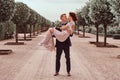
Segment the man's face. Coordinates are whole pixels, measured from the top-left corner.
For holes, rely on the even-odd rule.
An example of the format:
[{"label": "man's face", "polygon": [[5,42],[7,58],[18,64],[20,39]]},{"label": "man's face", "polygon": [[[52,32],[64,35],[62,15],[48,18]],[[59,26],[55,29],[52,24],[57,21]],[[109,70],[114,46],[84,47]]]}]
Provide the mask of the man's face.
[{"label": "man's face", "polygon": [[65,15],[63,15],[61,19],[62,21],[66,22],[67,20],[67,16]]}]

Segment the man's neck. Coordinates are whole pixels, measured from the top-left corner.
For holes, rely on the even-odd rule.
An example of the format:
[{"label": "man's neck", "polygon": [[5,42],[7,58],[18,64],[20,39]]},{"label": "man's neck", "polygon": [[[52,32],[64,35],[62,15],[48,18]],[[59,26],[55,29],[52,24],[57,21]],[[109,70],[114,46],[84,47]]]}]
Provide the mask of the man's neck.
[{"label": "man's neck", "polygon": [[67,21],[61,21],[61,23],[67,23]]}]

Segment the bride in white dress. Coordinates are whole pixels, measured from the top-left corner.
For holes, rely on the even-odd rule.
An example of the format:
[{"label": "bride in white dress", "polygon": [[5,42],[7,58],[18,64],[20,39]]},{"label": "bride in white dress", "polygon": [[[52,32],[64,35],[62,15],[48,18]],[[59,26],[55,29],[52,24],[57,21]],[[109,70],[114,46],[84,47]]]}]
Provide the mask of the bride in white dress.
[{"label": "bride in white dress", "polygon": [[54,46],[53,41],[52,35],[54,35],[58,41],[59,39],[60,42],[64,42],[72,33],[73,35],[73,32],[75,28],[75,21],[77,21],[77,18],[75,13],[74,12],[70,12],[69,15],[68,20],[69,20],[68,24],[67,24],[64,26],[62,26],[58,29],[62,30],[60,31],[55,28],[50,28],[47,33],[46,37],[44,39],[41,43],[41,45],[43,45],[47,48],[51,48],[54,49],[52,47]]}]

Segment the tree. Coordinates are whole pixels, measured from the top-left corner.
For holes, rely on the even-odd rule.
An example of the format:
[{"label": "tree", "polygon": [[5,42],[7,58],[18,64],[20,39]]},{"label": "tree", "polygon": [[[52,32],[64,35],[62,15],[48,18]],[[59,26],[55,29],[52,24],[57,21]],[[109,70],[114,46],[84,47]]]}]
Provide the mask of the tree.
[{"label": "tree", "polygon": [[40,32],[42,28],[42,27],[44,23],[44,22],[43,18],[44,20],[43,16],[39,15],[38,18],[37,22],[39,26]]},{"label": "tree", "polygon": [[87,26],[89,26],[93,25],[93,23],[89,15],[90,11],[90,3],[89,2],[85,4],[87,5],[83,7],[81,11],[81,14],[82,16],[85,20]]},{"label": "tree", "polygon": [[[32,26],[35,27],[35,24],[37,19],[36,17],[36,15],[35,13],[34,10],[30,9],[30,16],[27,22],[27,24],[30,24],[30,38],[32,37]],[[34,26],[33,26],[34,25]]]},{"label": "tree", "polygon": [[[15,5],[15,4],[14,0],[0,0],[0,27],[1,29],[1,25],[3,27],[2,25],[7,21],[11,20],[14,15]],[[2,52],[7,53],[11,53],[13,51],[11,50],[0,50],[0,54],[1,52],[4,53]],[[4,35],[3,33],[2,35]],[[3,29],[2,28],[2,30],[3,30]],[[1,34],[1,33],[0,32],[0,34]]]},{"label": "tree", "polygon": [[91,3],[90,10],[90,14],[91,18],[95,24],[95,25],[97,29],[97,44],[98,42],[98,25],[101,24],[103,25],[104,29],[104,46],[106,46],[107,38],[107,25],[111,24],[114,20],[113,21],[114,16],[111,11],[110,7],[110,3],[106,0],[92,0]]},{"label": "tree", "polygon": [[45,17],[41,17],[41,30],[44,31],[48,30],[48,29],[51,24],[51,22],[47,19]]},{"label": "tree", "polygon": [[90,16],[89,18],[89,11],[90,13],[89,7],[90,9],[90,3],[86,3],[86,4],[81,10],[81,12],[79,9],[77,13],[78,17],[78,24],[83,26],[83,37],[85,37],[85,26],[89,26],[90,27],[93,23],[91,20]]},{"label": "tree", "polygon": [[51,24],[51,21],[47,19],[46,18],[45,24],[47,25],[45,26],[49,28]]},{"label": "tree", "polygon": [[41,25],[40,22],[41,21],[40,16],[41,15],[37,14],[37,23],[36,21],[37,25],[37,34],[39,34],[39,31],[41,26],[39,25]]},{"label": "tree", "polygon": [[118,27],[120,31],[120,0],[109,0],[113,10],[114,14],[115,16],[116,14],[116,22],[118,23]]},{"label": "tree", "polygon": [[[85,37],[85,26],[86,24],[84,16],[83,18],[81,14],[83,12],[77,12],[78,22],[77,20],[78,28],[81,24],[83,27],[83,37]],[[79,35],[79,31],[78,29],[78,33]]]},{"label": "tree", "polygon": [[[18,27],[25,24],[29,18],[30,15],[29,10],[29,9],[26,4],[25,4],[21,2],[17,2],[16,5],[16,10],[14,16],[12,20],[16,25],[16,43],[18,43]],[[25,25],[25,27],[26,27],[26,26]]]},{"label": "tree", "polygon": [[94,23],[96,28],[96,45],[98,46],[99,39],[98,28],[98,27],[100,24],[99,16],[100,16],[97,11],[99,9],[97,9],[99,5],[99,3],[97,3],[97,0],[92,0],[90,4],[90,10],[89,15],[91,19]]},{"label": "tree", "polygon": [[12,21],[8,21],[4,23],[5,33],[5,34],[4,38],[7,39],[15,37],[13,35],[13,34],[15,30],[15,25]]},{"label": "tree", "polygon": [[12,18],[14,15],[15,8],[15,4],[14,0],[0,0],[0,23],[3,22],[7,21],[11,19],[12,19]]},{"label": "tree", "polygon": [[[14,0],[0,0],[0,27],[2,31],[1,30],[0,37],[1,35],[0,39],[1,37],[3,40],[5,33],[5,29],[6,31],[5,26],[6,28],[5,24],[11,20],[14,15],[15,9],[15,4]],[[7,27],[8,27],[8,26],[7,25]]]},{"label": "tree", "polygon": [[[4,39],[5,31],[6,30],[5,27],[6,29],[5,23],[11,20],[14,15],[15,8],[15,4],[14,0],[0,0],[0,38],[3,39]],[[8,27],[8,26],[7,25],[7,27]]]}]

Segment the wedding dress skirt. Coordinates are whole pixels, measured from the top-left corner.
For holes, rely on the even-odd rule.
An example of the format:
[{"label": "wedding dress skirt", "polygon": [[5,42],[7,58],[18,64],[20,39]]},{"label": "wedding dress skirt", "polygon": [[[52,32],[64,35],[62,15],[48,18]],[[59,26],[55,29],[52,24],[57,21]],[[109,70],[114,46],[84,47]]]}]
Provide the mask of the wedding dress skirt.
[{"label": "wedding dress skirt", "polygon": [[68,30],[58,31],[58,30],[54,28],[54,33],[53,34],[56,38],[58,41],[63,42],[71,35],[66,31]]},{"label": "wedding dress skirt", "polygon": [[51,31],[47,31],[47,33],[44,39],[41,41],[40,46],[44,46],[46,48],[50,51],[54,51],[55,50],[54,41],[51,33],[49,32]]}]

